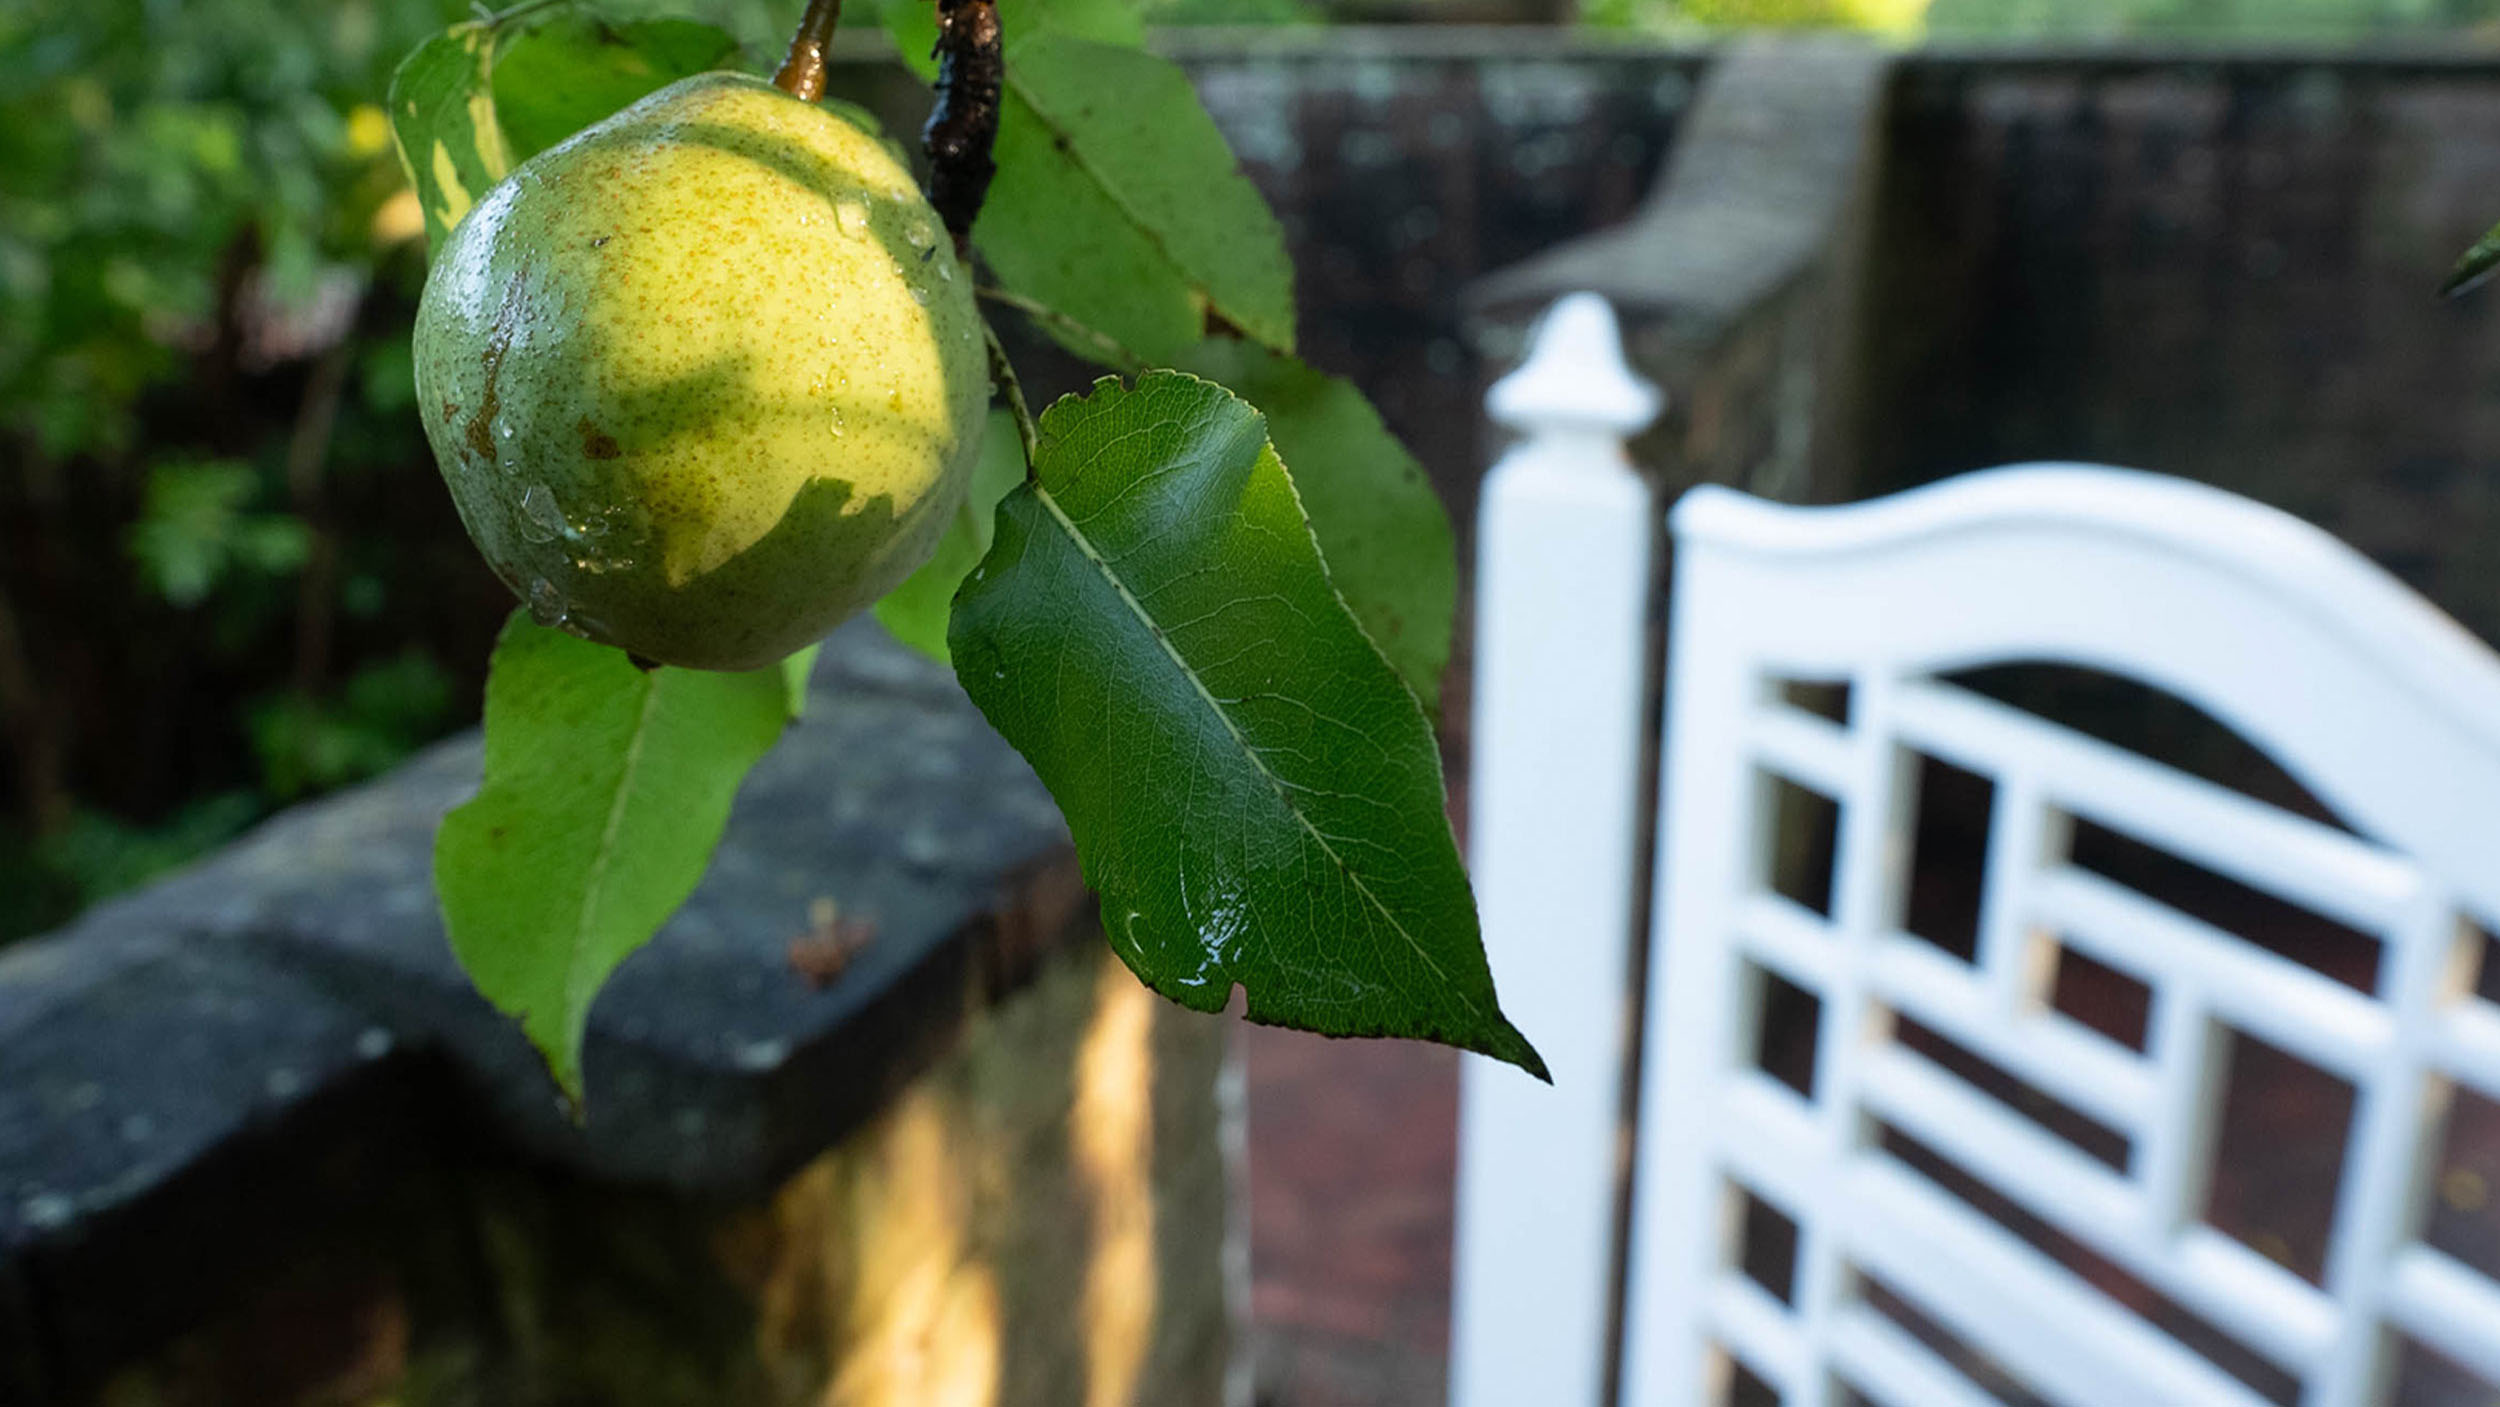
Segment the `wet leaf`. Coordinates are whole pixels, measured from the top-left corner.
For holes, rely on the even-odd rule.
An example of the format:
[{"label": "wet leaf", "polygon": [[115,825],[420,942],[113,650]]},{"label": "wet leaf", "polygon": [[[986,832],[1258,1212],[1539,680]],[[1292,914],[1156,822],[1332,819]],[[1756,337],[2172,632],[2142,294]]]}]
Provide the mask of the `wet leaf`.
[{"label": "wet leaf", "polygon": [[1042,418],[1035,476],[1001,504],[993,548],[958,595],[950,638],[958,677],[993,724],[1035,767],[1067,817],[1113,947],[1149,986],[1184,1005],[1213,1012],[1241,984],[1251,1019],[1333,1034],[1420,1036],[1483,1052],[1543,1075],[1542,1060],[1499,1011],[1469,887],[1447,819],[1437,749],[1423,710],[1332,589],[1300,504],[1257,411],[1216,384],[1168,371],[1061,400]]}]

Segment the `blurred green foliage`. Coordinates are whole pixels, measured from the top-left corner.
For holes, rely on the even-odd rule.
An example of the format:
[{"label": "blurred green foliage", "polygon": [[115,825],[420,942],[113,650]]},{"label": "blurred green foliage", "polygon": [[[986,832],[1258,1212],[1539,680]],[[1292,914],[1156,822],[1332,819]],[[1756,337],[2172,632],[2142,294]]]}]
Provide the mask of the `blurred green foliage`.
[{"label": "blurred green foliage", "polygon": [[280,802],[377,771],[460,718],[456,680],[409,642],[451,635],[426,597],[442,567],[395,549],[374,483],[425,469],[414,428],[402,311],[421,273],[377,96],[402,53],[462,10],[457,0],[16,0],[0,7],[0,742],[0,938],[46,924],[220,842]]},{"label": "blurred green foliage", "polygon": [[149,583],[171,604],[182,607],[198,606],[231,569],[281,576],[301,568],[310,548],[305,524],[293,515],[242,511],[259,494],[259,476],[251,464],[230,460],[199,463],[164,462],[150,467],[140,519],[130,530],[129,547]]},{"label": "blurred green foliage", "polygon": [[283,310],[315,300],[326,265],[370,270],[378,260],[372,220],[399,185],[374,101],[399,54],[459,10],[450,0],[20,0],[0,9],[0,425],[56,460],[129,443],[139,391],[177,368],[217,313],[221,279],[238,239],[251,240],[258,297]]},{"label": "blurred green foliage", "polygon": [[1600,27],[1703,34],[1719,30],[1759,27],[1839,28],[1898,34],[1915,31],[1928,0],[1582,0],[1582,21]]}]

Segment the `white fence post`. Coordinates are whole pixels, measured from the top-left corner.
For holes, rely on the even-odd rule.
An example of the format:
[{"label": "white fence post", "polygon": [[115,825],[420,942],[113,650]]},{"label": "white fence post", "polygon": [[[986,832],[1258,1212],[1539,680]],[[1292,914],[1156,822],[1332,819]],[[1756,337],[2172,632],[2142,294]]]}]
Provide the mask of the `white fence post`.
[{"label": "white fence post", "polygon": [[1535,329],[1525,363],[1490,391],[1489,413],[1522,436],[1486,476],[1480,511],[1470,785],[1471,863],[1488,955],[1506,1010],[1549,1062],[1551,1089],[1508,1067],[1470,1057],[1463,1067],[1451,1391],[1452,1407],[1600,1407],[1612,1254],[1618,1105],[1638,822],[1647,601],[1654,522],[1652,493],[1630,464],[1622,442],[1655,419],[1661,396],[1624,365],[1613,312],[1602,298],[1584,292],[1559,300]]}]

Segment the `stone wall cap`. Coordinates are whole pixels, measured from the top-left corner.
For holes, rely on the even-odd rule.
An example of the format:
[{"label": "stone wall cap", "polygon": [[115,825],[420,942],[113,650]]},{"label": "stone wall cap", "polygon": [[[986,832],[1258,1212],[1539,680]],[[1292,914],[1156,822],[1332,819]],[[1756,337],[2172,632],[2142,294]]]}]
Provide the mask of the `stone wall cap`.
[{"label": "stone wall cap", "polygon": [[[940,1050],[985,991],[1013,984],[1016,967],[1080,928],[1087,908],[1058,811],[1028,767],[990,730],[947,672],[862,621],[830,639],[813,680],[809,712],[748,780],[707,878],[651,945],[625,963],[591,1012],[587,1040],[588,1122],[575,1126],[520,1032],[472,991],[445,942],[430,883],[431,836],[439,814],[474,790],[480,757],[474,736],[448,740],[372,785],[286,812],[202,865],[93,911],[71,928],[0,953],[0,1258],[147,1193],[228,1138],[271,1122],[388,1053],[433,1050],[462,1076],[478,1114],[530,1150],[604,1177],[723,1192],[766,1185],[835,1139]],[[805,972],[791,950],[829,905],[869,936],[840,972]]]},{"label": "stone wall cap", "polygon": [[1688,342],[1707,343],[1811,268],[1833,238],[1869,152],[1896,55],[1865,40],[1844,36],[1751,36],[1733,44],[1709,71],[1655,191],[1631,222],[1566,244],[1479,281],[1465,295],[1478,322],[1518,324],[1564,293],[1586,290],[1603,294],[1625,315],[1662,321]]}]

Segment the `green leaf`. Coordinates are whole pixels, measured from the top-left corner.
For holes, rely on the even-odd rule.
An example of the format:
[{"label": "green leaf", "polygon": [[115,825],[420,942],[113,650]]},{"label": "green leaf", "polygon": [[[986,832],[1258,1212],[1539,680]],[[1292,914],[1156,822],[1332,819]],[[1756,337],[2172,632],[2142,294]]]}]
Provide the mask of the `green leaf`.
[{"label": "green leaf", "polygon": [[993,724],[1035,767],[1066,815],[1114,948],[1147,984],[1184,1005],[1213,1012],[1242,984],[1250,1018],[1333,1034],[1422,1036],[1486,1053],[1543,1076],[1542,1060],[1499,1011],[1469,888],[1446,816],[1437,748],[1424,713],[1333,591],[1293,488],[1258,412],[1220,387],[1181,373],[1148,373],[1131,390],[1110,379],[1044,415],[1034,479],[1004,500],[992,550],[958,595],[950,638],[958,677]]},{"label": "green leaf", "polygon": [[[1140,361],[1168,364],[1202,339],[1210,312],[1260,343],[1289,353],[1295,344],[1292,270],[1280,227],[1177,65],[1137,49],[1133,12],[1115,4],[1074,4],[1002,6],[1008,79],[995,153],[998,169],[973,238],[1005,286],[1111,338]],[[926,0],[889,0],[883,14],[898,46],[924,77],[935,71],[925,58],[935,37]],[[1071,351],[1099,359],[1099,350],[1070,342]]]},{"label": "green leaf", "polygon": [[956,589],[987,552],[993,539],[995,511],[1001,499],[1027,476],[1013,416],[1003,410],[992,411],[966,499],[951,522],[930,560],[874,606],[877,619],[900,641],[943,663],[951,662],[945,635]]},{"label": "green leaf", "polygon": [[1349,382],[1233,338],[1211,339],[1179,362],[1181,367],[1220,383],[1265,412],[1271,440],[1287,465],[1334,584],[1375,644],[1431,712],[1436,712],[1452,639],[1457,577],[1454,537],[1446,511],[1420,464],[1387,429],[1368,400]]},{"label": "green leaf", "polygon": [[2442,294],[2449,296],[2460,295],[2480,285],[2500,269],[2500,226],[2496,226],[2480,239],[2459,261],[2442,286]]},{"label": "green leaf", "polygon": [[821,651],[821,645],[811,645],[785,658],[780,664],[785,692],[786,721],[798,722],[804,715],[814,668]]},{"label": "green leaf", "polygon": [[[995,276],[1008,288],[1094,328],[1137,360],[1168,364],[1203,338],[1206,306],[1187,275],[1154,238],[1134,222],[1011,84],[1004,100],[995,155],[999,167],[973,233]],[[1102,351],[1060,338],[1071,352],[1101,362]]]},{"label": "green leaf", "polygon": [[737,64],[741,51],[734,37],[713,26],[679,18],[608,22],[587,14],[567,13],[512,36],[495,56],[491,68],[492,106],[515,164],[679,79]]},{"label": "green leaf", "polygon": [[717,844],[741,780],[777,739],[789,714],[787,683],[779,666],[734,675],[663,667],[644,673],[618,651],[535,625],[517,612],[498,641],[487,688],[484,785],[476,797],[444,818],[434,849],[436,884],[453,950],[481,993],[521,1024],[568,1095],[581,1097],[581,1049],[589,1005],[615,967],[644,944],[692,892]]},{"label": "green leaf", "polygon": [[517,22],[477,21],[456,25],[414,49],[393,74],[386,106],[401,161],[424,214],[430,250],[438,246],[478,197],[520,162],[676,79],[730,64],[740,53],[731,36],[709,25],[674,19],[609,22],[584,13],[561,11]]},{"label": "green leaf", "polygon": [[[997,184],[1009,187],[1008,206],[986,209],[974,238],[1009,285],[1117,338],[1103,313],[1136,295],[1123,261],[1069,259],[1064,232],[1019,215],[1021,182],[1043,182],[1065,200],[1071,188],[1089,184],[1184,277],[1196,300],[1253,340],[1287,353],[1295,345],[1292,270],[1278,222],[1245,176],[1180,68],[1158,56],[1045,32],[1014,48],[1007,79],[1020,104],[1002,113],[1002,129],[1028,121],[1066,160],[1013,167],[1002,158]],[[1053,255],[1051,287],[1029,283],[1036,251]],[[1123,340],[1133,350],[1157,362],[1181,350]],[[1030,137],[1018,141],[1011,156],[1031,146]]]},{"label": "green leaf", "polygon": [[456,25],[413,50],[393,74],[386,103],[401,162],[424,215],[430,250],[437,247],[480,195],[510,170],[512,163],[495,112],[490,75],[498,34],[490,23],[473,22]]}]

